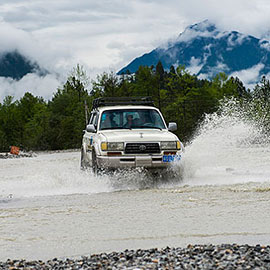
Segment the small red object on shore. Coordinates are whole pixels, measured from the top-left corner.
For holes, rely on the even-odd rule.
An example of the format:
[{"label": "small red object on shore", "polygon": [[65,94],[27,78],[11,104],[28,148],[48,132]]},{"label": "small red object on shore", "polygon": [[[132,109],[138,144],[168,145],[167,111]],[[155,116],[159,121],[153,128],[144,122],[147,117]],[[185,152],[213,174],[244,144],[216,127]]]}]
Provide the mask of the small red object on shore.
[{"label": "small red object on shore", "polygon": [[16,146],[11,146],[11,148],[10,153],[15,155],[19,155],[20,148]]}]

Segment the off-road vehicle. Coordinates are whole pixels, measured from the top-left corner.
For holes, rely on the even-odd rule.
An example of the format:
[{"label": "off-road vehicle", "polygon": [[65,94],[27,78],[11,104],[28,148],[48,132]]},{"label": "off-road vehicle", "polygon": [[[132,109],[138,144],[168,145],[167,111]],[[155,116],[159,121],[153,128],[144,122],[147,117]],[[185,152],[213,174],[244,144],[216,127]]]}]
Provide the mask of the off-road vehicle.
[{"label": "off-road vehicle", "polygon": [[140,167],[150,170],[154,170],[166,169],[174,162],[180,161],[183,150],[183,145],[175,134],[171,133],[177,129],[176,123],[169,123],[167,126],[160,111],[154,105],[152,100],[147,96],[142,98],[100,98],[94,100],[89,122],[83,136],[81,154],[81,168],[84,169],[88,167],[92,168],[94,173],[102,171]]}]

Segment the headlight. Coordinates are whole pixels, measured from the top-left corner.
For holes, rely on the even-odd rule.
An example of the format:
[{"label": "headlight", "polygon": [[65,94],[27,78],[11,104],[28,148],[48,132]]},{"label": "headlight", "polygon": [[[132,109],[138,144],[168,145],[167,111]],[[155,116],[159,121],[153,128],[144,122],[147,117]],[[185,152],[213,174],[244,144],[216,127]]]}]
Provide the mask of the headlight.
[{"label": "headlight", "polygon": [[181,149],[181,145],[180,141],[163,141],[165,142],[161,142],[160,145],[161,150],[179,150]]},{"label": "headlight", "polygon": [[102,142],[101,145],[101,150],[104,151],[123,151],[124,149],[124,143],[122,142]]}]

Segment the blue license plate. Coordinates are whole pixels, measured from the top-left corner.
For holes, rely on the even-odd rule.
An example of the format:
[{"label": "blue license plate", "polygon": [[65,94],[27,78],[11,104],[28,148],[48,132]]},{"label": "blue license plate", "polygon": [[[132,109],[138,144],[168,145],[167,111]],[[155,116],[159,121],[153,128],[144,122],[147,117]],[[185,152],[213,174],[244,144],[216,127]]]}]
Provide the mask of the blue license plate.
[{"label": "blue license plate", "polygon": [[176,162],[181,160],[181,155],[164,155],[163,158],[163,162],[167,163],[168,162]]}]

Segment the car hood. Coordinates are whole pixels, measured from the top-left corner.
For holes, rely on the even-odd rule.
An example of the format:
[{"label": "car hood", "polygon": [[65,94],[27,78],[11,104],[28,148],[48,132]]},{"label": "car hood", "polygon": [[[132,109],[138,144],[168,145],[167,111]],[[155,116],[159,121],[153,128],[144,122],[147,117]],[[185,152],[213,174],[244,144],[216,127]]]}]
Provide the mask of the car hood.
[{"label": "car hood", "polygon": [[127,129],[123,130],[108,130],[100,132],[101,135],[105,137],[105,139],[109,142],[151,142],[170,141],[174,141],[178,140],[177,136],[174,134],[166,130],[148,129],[136,129],[128,130],[130,129]]}]

